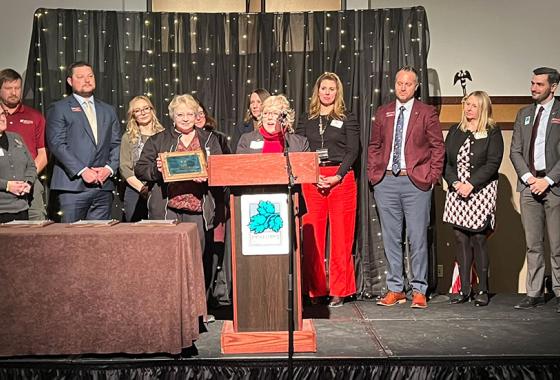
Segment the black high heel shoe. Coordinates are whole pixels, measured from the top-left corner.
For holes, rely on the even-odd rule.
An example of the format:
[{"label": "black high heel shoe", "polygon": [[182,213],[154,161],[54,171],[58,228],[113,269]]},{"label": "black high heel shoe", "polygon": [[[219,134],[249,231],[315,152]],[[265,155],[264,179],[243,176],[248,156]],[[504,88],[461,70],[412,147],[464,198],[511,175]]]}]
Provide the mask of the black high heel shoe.
[{"label": "black high heel shoe", "polygon": [[470,301],[472,297],[472,291],[470,291],[466,294],[461,293],[463,292],[458,293],[455,297],[451,298],[450,303],[453,304],[460,304],[465,303]]},{"label": "black high heel shoe", "polygon": [[489,303],[489,296],[488,291],[480,291],[474,298],[474,306],[478,307],[487,306]]}]

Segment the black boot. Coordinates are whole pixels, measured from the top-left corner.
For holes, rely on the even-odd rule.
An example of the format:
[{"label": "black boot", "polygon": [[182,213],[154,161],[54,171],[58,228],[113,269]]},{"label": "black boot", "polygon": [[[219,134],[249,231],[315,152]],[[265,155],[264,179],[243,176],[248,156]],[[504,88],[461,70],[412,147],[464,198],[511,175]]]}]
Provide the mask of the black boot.
[{"label": "black boot", "polygon": [[489,296],[488,291],[480,291],[474,298],[474,306],[479,307],[483,306],[487,306],[489,302]]},{"label": "black boot", "polygon": [[453,304],[460,304],[465,303],[470,301],[472,297],[472,291],[467,292],[465,295],[462,291],[455,296],[456,297],[451,298],[450,303]]}]

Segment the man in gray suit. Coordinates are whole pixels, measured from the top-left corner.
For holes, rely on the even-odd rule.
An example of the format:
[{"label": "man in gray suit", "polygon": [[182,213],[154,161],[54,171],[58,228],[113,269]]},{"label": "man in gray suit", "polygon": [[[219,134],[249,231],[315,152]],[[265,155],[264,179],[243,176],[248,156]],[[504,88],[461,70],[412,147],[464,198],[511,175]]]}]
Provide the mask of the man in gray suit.
[{"label": "man in gray suit", "polygon": [[55,162],[51,181],[51,189],[57,191],[62,215],[62,222],[68,223],[83,219],[94,220],[105,220],[111,218],[112,192],[115,187],[109,178],[115,174],[119,165],[119,155],[121,132],[115,108],[93,97],[96,84],[92,66],[85,62],[76,62],[68,67],[67,83],[71,86],[73,94],[52,104],[47,111],[47,123],[46,134],[48,146],[55,158]]},{"label": "man in gray suit", "polygon": [[531,82],[531,95],[535,103],[518,111],[514,127],[510,158],[519,177],[517,189],[520,194],[521,215],[527,243],[527,295],[519,304],[515,305],[515,309],[527,309],[544,305],[545,301],[543,296],[545,264],[544,259],[544,246],[545,224],[547,229],[551,251],[551,265],[553,289],[557,302],[556,311],[560,313],[560,146],[560,102],[554,99],[554,93],[558,86],[560,75],[556,69],[543,67],[534,70]]}]

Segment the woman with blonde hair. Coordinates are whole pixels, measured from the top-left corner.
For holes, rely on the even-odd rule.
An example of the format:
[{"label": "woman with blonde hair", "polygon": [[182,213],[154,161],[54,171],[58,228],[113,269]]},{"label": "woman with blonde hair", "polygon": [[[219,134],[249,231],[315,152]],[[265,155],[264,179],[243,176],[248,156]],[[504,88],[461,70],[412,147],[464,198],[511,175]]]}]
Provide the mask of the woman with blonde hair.
[{"label": "woman with blonde hair", "polygon": [[287,147],[290,152],[300,152],[309,150],[309,145],[305,137],[293,134],[294,130],[293,125],[295,118],[295,113],[290,107],[289,103],[285,96],[281,95],[267,97],[262,106],[262,111],[257,130],[242,135],[237,146],[236,153],[283,153],[285,146],[285,140],[287,143]]},{"label": "woman with blonde hair", "polygon": [[[338,307],[342,305],[346,297],[353,295],[356,291],[353,259],[352,255],[355,225],[357,197],[357,187],[352,167],[358,156],[360,144],[360,129],[356,119],[345,108],[342,84],[340,78],[334,73],[326,72],[319,77],[314,86],[308,113],[300,118],[296,133],[308,139],[311,151],[318,152],[320,160],[320,175],[318,184],[303,184],[302,189],[308,212],[303,217],[304,287],[313,303],[320,303],[330,294],[330,307]],[[328,284],[325,262],[327,224],[329,225],[330,237]]]},{"label": "woman with blonde hair", "polygon": [[124,196],[124,217],[127,222],[134,222],[143,219],[147,219],[149,215],[147,201],[150,194],[150,184],[140,181],[134,174],[134,168],[139,158],[145,143],[149,137],[164,130],[156,115],[154,107],[150,99],[145,96],[136,96],[129,103],[129,107],[127,113],[127,124],[126,131],[121,140],[120,159],[120,174],[126,180],[126,185]]},{"label": "woman with blonde hair", "polygon": [[205,247],[205,232],[213,228],[218,224],[224,222],[223,207],[216,207],[216,201],[224,198],[222,189],[209,187],[206,177],[202,177],[176,182],[164,182],[162,174],[162,163],[159,154],[166,152],[191,152],[202,153],[205,158],[209,155],[222,153],[218,138],[214,133],[195,126],[196,115],[198,111],[199,103],[190,95],[176,95],[169,104],[169,115],[173,122],[173,127],[158,133],[148,139],[135,168],[135,173],[138,179],[155,183],[161,188],[165,206],[164,219],[178,220],[184,222],[196,223],[198,229],[201,247],[203,252]]},{"label": "woman with blonde hair", "polygon": [[443,217],[443,221],[452,224],[455,233],[457,248],[456,260],[458,264],[462,291],[450,300],[453,305],[470,301],[473,294],[471,287],[471,268],[474,261],[478,278],[478,292],[475,297],[475,306],[485,306],[489,303],[488,286],[488,266],[487,237],[495,226],[495,214],[499,173],[498,172],[503,157],[503,140],[501,132],[492,117],[492,106],[489,96],[484,91],[474,91],[463,98],[462,103],[463,112],[461,122],[451,127],[446,139],[446,165],[444,171],[444,177],[448,185]]}]

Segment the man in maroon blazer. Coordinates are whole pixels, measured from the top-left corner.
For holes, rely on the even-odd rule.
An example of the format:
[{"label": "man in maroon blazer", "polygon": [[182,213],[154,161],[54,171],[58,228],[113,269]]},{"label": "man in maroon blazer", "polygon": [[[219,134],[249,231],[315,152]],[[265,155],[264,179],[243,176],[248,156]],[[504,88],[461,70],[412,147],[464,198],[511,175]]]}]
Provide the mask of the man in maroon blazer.
[{"label": "man in maroon blazer", "polygon": [[438,182],[443,170],[445,149],[441,128],[436,109],[413,98],[418,86],[418,74],[414,68],[405,66],[397,72],[395,82],[396,101],[381,106],[377,109],[368,148],[368,159],[367,170],[369,179],[374,188],[374,195],[379,214],[385,251],[388,263],[387,280],[388,293],[377,303],[385,307],[407,302],[404,290],[402,237],[403,221],[406,221],[406,230],[411,246],[410,258],[412,275],[410,281],[413,291],[412,308],[426,308],[428,253],[427,232],[430,218],[431,198],[433,186]]}]

